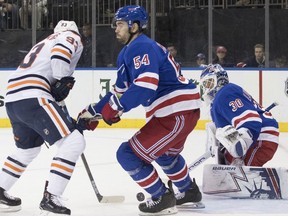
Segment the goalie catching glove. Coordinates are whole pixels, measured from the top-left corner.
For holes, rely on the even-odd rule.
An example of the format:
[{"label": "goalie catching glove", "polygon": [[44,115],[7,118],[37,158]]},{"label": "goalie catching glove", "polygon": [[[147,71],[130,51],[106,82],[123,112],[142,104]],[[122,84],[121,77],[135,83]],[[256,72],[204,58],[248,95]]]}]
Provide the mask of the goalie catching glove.
[{"label": "goalie catching glove", "polygon": [[74,77],[64,77],[59,80],[56,81],[51,87],[51,93],[54,98],[57,102],[63,101],[68,95],[70,91],[73,87],[75,82]]},{"label": "goalie catching glove", "polygon": [[235,129],[232,125],[228,125],[222,128],[217,128],[216,133],[216,137],[220,142],[226,149],[234,158],[238,158],[244,156],[251,145],[253,143],[252,136],[251,132],[246,128]]},{"label": "goalie catching glove", "polygon": [[98,126],[100,118],[101,119],[102,119],[102,115],[101,114],[96,112],[94,108],[95,105],[96,107],[96,104],[91,104],[88,106],[79,113],[77,119],[77,125],[79,125],[81,126],[83,130],[91,130],[93,131]]}]

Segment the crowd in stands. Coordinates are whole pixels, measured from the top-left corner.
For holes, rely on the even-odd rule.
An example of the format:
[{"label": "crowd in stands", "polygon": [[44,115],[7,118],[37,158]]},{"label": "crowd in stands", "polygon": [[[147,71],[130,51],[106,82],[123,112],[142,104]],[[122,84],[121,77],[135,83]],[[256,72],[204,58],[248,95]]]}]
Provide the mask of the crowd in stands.
[{"label": "crowd in stands", "polygon": [[[31,26],[32,4],[32,0],[0,0],[0,27],[1,31],[3,31],[7,28],[12,29],[18,29],[20,28],[24,30]],[[36,15],[36,26],[38,30],[43,28],[42,22],[43,23],[42,17],[48,16],[47,0],[36,0],[36,11],[35,9]]]},{"label": "crowd in stands", "polygon": [[[214,56],[215,54],[215,56],[212,61],[213,64],[219,64],[223,67],[238,67],[242,68],[247,67],[252,68],[256,67],[257,68],[265,68],[265,50],[264,45],[260,44],[256,44],[254,47],[254,54],[240,62],[235,62],[231,56],[230,56],[226,47],[221,45],[222,46],[216,46]],[[288,67],[288,64],[287,59],[285,55],[282,55],[275,58],[275,59],[271,61],[270,66],[272,68],[284,68]],[[196,54],[195,63],[194,61],[192,65],[188,65],[190,66],[195,67],[202,67],[207,64],[207,60],[205,54],[201,53]],[[180,59],[176,46],[172,43],[168,43],[166,47],[167,49],[178,63],[183,67],[187,66],[182,64],[182,61],[178,60]]]},{"label": "crowd in stands", "polygon": [[[15,29],[23,29],[21,30],[31,29],[32,0],[0,0],[0,31],[5,31],[6,28]],[[255,44],[254,49],[250,49],[251,57],[238,61],[233,58],[233,53],[229,52],[230,50],[225,45],[221,44],[214,47],[212,63],[215,64],[217,63],[224,67],[265,67],[265,50],[263,44]],[[182,67],[201,67],[201,65],[208,64],[206,56],[207,56],[206,50],[195,50],[195,53],[199,53],[193,59],[189,59],[181,57],[181,52],[177,51],[176,43],[167,43],[166,47],[171,54]],[[83,53],[78,65],[80,67],[92,67],[92,33],[91,24],[85,22],[82,28],[82,35],[84,46]],[[42,0],[35,0],[36,4],[36,27],[38,31],[44,28],[44,22],[43,18],[49,16],[50,5],[52,1]],[[286,55],[281,53],[274,58],[274,55],[269,63],[269,67],[284,68],[288,66]],[[101,53],[99,53],[99,48],[96,51],[96,66],[99,67],[113,66],[113,64],[105,62]],[[235,5],[243,7],[245,6],[254,5],[255,1],[240,0],[235,2]],[[45,24],[48,29],[54,29],[53,22]]]}]

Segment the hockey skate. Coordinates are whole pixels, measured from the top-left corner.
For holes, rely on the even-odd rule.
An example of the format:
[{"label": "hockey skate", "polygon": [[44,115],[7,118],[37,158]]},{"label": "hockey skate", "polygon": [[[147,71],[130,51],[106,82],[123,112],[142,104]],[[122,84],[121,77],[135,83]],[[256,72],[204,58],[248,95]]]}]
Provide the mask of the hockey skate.
[{"label": "hockey skate", "polygon": [[71,215],[71,213],[70,209],[66,208],[61,202],[61,198],[52,194],[45,190],[43,198],[40,204],[40,211],[41,209],[40,215],[43,216],[49,215],[49,213],[53,213],[51,215],[55,214],[56,215]]},{"label": "hockey skate", "polygon": [[168,215],[175,214],[178,212],[176,206],[176,200],[175,198],[171,183],[170,185],[168,184],[169,186],[169,190],[168,188],[165,194],[164,194],[160,197],[156,199],[147,199],[147,201],[145,202],[140,203],[139,206],[140,213],[139,214],[140,216],[153,215]]},{"label": "hockey skate", "polygon": [[181,193],[180,192],[175,195],[176,199],[176,203],[177,207],[187,203],[188,205],[189,203],[189,208],[195,208],[193,209],[201,208],[205,208],[205,205],[201,202],[202,198],[202,194],[199,189],[194,178],[193,179],[190,189],[185,192]]},{"label": "hockey skate", "polygon": [[7,191],[0,187],[0,212],[15,212],[21,210],[21,199],[19,198],[10,196],[7,192]]}]

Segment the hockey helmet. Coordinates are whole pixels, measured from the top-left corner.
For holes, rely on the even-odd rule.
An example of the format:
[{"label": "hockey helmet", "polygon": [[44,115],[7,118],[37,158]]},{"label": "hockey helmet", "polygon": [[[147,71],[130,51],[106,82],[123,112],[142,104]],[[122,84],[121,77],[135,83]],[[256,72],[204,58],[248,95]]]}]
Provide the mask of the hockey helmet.
[{"label": "hockey helmet", "polygon": [[200,77],[200,83],[201,95],[204,100],[207,104],[210,104],[213,100],[215,96],[216,93],[225,85],[229,83],[229,80],[227,72],[223,69],[221,65],[217,64],[208,64],[203,70]]},{"label": "hockey helmet", "polygon": [[60,21],[59,21],[54,29],[54,33],[56,33],[64,31],[69,31],[67,30],[73,31],[79,34],[80,36],[78,28],[75,22],[74,21],[70,21],[62,20]]},{"label": "hockey helmet", "polygon": [[139,26],[143,29],[147,28],[148,20],[148,15],[146,11],[143,7],[136,5],[128,5],[130,6],[125,6],[118,9],[114,16],[111,26],[114,28],[116,27],[116,22],[119,21],[125,21],[128,23],[128,27],[131,28],[133,24],[133,23],[138,22]]}]

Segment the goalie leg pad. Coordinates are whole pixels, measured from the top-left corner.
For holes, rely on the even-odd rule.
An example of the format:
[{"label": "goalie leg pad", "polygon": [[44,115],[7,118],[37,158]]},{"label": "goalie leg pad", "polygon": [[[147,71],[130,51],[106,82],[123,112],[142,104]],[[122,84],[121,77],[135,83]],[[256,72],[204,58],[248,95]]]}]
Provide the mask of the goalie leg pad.
[{"label": "goalie leg pad", "polygon": [[234,166],[220,165],[209,164],[204,166],[203,179],[203,193],[207,194],[233,198],[265,199],[288,199],[287,186],[288,168],[274,168],[258,167],[246,166],[238,167]]}]

